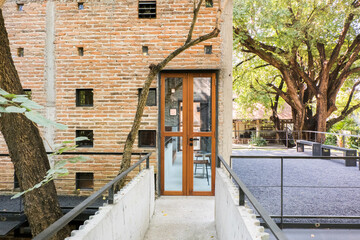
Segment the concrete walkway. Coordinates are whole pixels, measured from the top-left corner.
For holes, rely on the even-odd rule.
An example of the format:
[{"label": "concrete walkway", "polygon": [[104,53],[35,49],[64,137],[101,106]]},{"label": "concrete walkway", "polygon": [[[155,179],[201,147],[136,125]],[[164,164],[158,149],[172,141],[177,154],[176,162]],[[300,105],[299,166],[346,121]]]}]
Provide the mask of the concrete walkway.
[{"label": "concrete walkway", "polygon": [[155,201],[155,213],[151,220],[149,228],[145,236],[144,240],[217,240],[216,234],[214,217],[215,203],[215,197],[191,196],[162,196]]}]

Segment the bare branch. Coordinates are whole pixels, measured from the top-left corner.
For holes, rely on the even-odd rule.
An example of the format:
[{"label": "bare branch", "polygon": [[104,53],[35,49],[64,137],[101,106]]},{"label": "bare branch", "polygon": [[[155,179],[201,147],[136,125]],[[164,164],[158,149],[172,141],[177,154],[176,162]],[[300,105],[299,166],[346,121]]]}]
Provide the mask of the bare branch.
[{"label": "bare branch", "polygon": [[194,10],[193,18],[190,29],[188,33],[187,40],[186,38],[185,44],[189,43],[191,41],[194,28],[195,28],[195,23],[196,25],[198,15],[201,7],[201,5],[203,2],[203,0],[200,0],[197,6],[198,7],[195,7],[196,5],[196,1],[194,0]]}]

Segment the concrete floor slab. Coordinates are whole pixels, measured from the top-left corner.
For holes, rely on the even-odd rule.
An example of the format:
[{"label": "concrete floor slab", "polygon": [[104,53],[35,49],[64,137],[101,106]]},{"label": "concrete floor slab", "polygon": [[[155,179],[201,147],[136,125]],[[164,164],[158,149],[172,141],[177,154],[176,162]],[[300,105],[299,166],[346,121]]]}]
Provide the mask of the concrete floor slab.
[{"label": "concrete floor slab", "polygon": [[145,236],[144,240],[216,240],[215,219],[214,213],[215,207],[215,197],[193,196],[162,196],[155,201],[155,213],[151,220],[149,228]]}]

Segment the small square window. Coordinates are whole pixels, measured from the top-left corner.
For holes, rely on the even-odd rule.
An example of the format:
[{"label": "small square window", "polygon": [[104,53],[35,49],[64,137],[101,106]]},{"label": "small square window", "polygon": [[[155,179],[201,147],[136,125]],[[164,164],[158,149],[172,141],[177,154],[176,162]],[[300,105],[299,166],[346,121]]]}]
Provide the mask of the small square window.
[{"label": "small square window", "polygon": [[16,189],[20,188],[18,179],[16,174],[14,170],[14,189]]},{"label": "small square window", "polygon": [[24,4],[19,3],[18,5],[17,3],[17,10],[19,11],[23,11]]},{"label": "small square window", "polygon": [[84,48],[82,47],[78,47],[78,55],[80,56],[84,56]]},{"label": "small square window", "polygon": [[23,89],[24,92],[27,97],[31,100],[32,98],[32,93],[31,89]]},{"label": "small square window", "polygon": [[213,0],[205,0],[205,5],[208,9],[209,8],[213,7]]},{"label": "small square window", "polygon": [[156,1],[139,1],[139,18],[156,18]]},{"label": "small square window", "polygon": [[205,47],[204,45],[204,50],[205,54],[212,54],[212,45],[206,45]]},{"label": "small square window", "polygon": [[80,141],[76,141],[76,144],[78,147],[91,148],[93,147],[93,130],[76,130],[76,137],[86,137],[90,140]]},{"label": "small square window", "polygon": [[[156,96],[156,88],[150,88],[149,90],[148,97],[146,102],[146,106],[155,106],[157,105]],[[139,94],[139,98],[142,91],[141,87],[139,90],[138,88]]]},{"label": "small square window", "polygon": [[18,48],[17,54],[18,52],[18,57],[24,57],[24,48]]},{"label": "small square window", "polygon": [[139,130],[138,135],[139,135],[138,144],[139,147],[156,147],[156,130]]},{"label": "small square window", "polygon": [[84,10],[84,3],[83,2],[79,2],[78,5],[78,10]]},{"label": "small square window", "polygon": [[76,173],[76,190],[93,190],[94,186],[94,174],[92,173],[78,173],[80,172]]},{"label": "small square window", "polygon": [[93,89],[76,89],[76,106],[82,106],[89,107],[93,106]]},{"label": "small square window", "polygon": [[142,52],[144,56],[148,56],[149,55],[149,51],[148,46],[142,46]]}]

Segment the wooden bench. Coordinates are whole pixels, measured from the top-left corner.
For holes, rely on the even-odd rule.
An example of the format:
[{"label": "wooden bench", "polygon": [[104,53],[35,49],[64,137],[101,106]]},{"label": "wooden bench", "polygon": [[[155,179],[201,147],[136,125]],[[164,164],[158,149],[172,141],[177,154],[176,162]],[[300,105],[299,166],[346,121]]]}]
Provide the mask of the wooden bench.
[{"label": "wooden bench", "polygon": [[[357,151],[353,149],[348,149],[346,148],[329,145],[323,145],[321,146],[322,152],[322,156],[331,156],[331,149],[341,151],[343,152],[343,156],[355,156],[357,155]],[[356,159],[346,159],[345,162],[345,166],[356,166]]]},{"label": "wooden bench", "polygon": [[298,140],[296,141],[297,147],[297,152],[304,152],[304,145],[308,145],[312,146],[312,156],[321,156],[321,144],[316,142],[309,141],[303,140]]}]

